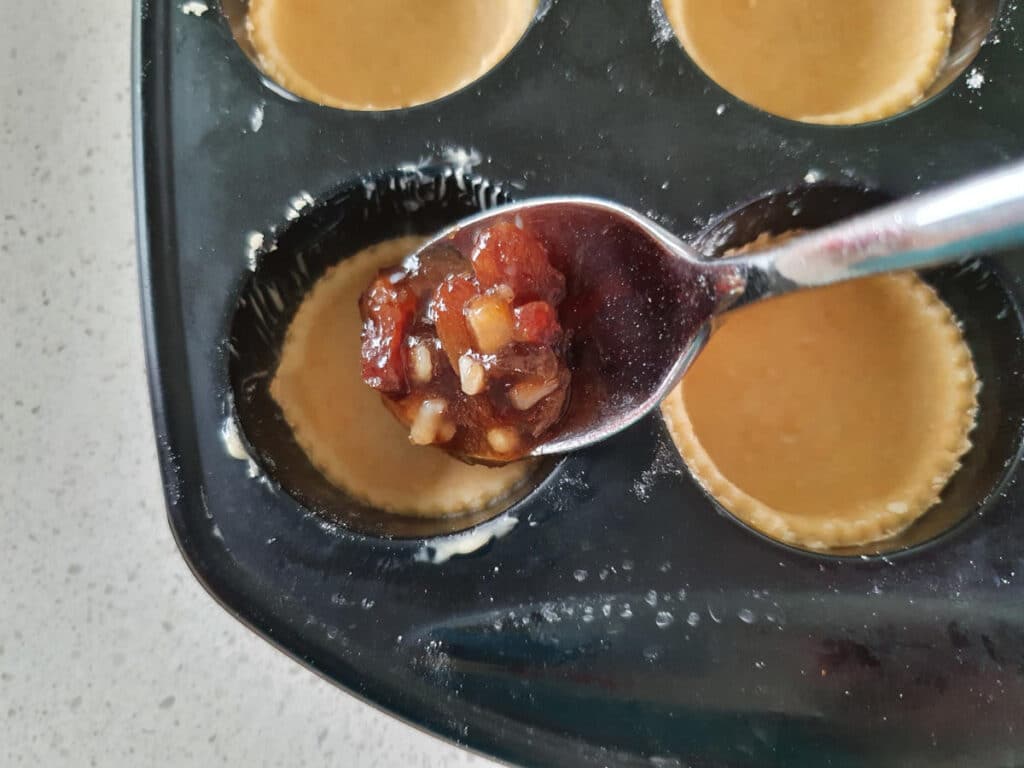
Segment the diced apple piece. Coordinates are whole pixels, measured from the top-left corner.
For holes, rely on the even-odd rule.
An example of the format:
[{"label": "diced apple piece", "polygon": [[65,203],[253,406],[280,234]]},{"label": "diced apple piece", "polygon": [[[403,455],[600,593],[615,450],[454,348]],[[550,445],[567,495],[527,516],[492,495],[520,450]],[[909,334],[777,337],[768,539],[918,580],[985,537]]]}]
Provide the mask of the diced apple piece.
[{"label": "diced apple piece", "polygon": [[467,395],[477,395],[484,391],[485,385],[485,371],[483,365],[468,354],[464,354],[459,360],[459,372],[462,391]]},{"label": "diced apple piece", "polygon": [[475,340],[475,348],[486,355],[496,353],[513,340],[514,317],[511,304],[502,297],[492,294],[486,294],[471,300],[467,305],[465,312],[467,322]]},{"label": "diced apple piece", "polygon": [[415,382],[425,384],[431,381],[433,374],[433,364],[432,355],[430,349],[426,344],[419,343],[411,347],[409,356],[410,370],[410,376]]},{"label": "diced apple piece", "polygon": [[514,384],[509,391],[509,399],[515,409],[525,411],[531,409],[544,398],[551,394],[559,387],[558,379],[544,380],[529,379]]},{"label": "diced apple piece", "polygon": [[499,454],[508,454],[512,453],[518,449],[520,442],[519,436],[514,429],[503,427],[497,427],[489,430],[487,434],[488,443],[492,449]]},{"label": "diced apple piece", "polygon": [[410,429],[410,441],[417,445],[429,445],[439,441],[438,439],[444,420],[444,414],[447,407],[446,400],[436,399],[427,399],[422,402],[412,422]]}]

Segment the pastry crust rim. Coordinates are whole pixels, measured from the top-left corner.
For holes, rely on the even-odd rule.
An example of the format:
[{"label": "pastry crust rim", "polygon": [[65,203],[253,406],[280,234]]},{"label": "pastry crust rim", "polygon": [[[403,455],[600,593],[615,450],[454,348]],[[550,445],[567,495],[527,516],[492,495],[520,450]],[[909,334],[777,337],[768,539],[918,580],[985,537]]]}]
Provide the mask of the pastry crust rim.
[{"label": "pastry crust rim", "polygon": [[855,519],[817,518],[790,513],[774,508],[742,490],[720,470],[697,436],[683,399],[682,382],[670,393],[661,406],[662,417],[683,462],[694,479],[714,503],[758,533],[787,545],[822,552],[838,548],[862,546],[881,542],[900,534],[922,517],[939,502],[941,493],[962,465],[962,459],[972,447],[970,436],[976,424],[978,396],[981,386],[972,355],[952,310],[940,298],[934,288],[912,274],[891,276],[913,280],[914,297],[922,302],[923,312],[939,307],[956,332],[968,359],[958,389],[961,397],[971,403],[951,419],[949,432],[957,431],[959,438],[954,449],[937,453],[931,472],[931,482],[909,497],[879,503],[872,513]]},{"label": "pastry crust rim", "polygon": [[715,67],[711,66],[700,45],[696,45],[685,20],[681,0],[674,2],[662,0],[667,19],[682,50],[705,77],[735,99],[767,115],[804,124],[834,126],[860,126],[900,116],[925,102],[933,96],[927,92],[937,80],[943,64],[948,59],[956,20],[956,12],[953,6],[939,15],[938,44],[921,57],[920,69],[897,80],[895,88],[891,87],[860,105],[840,111],[800,114],[785,114],[773,110],[737,93],[720,82]]}]

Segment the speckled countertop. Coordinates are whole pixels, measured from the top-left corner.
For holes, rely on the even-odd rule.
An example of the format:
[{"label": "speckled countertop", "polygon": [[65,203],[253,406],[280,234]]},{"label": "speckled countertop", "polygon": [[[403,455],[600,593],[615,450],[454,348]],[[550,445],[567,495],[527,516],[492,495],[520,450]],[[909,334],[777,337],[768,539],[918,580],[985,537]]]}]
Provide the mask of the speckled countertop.
[{"label": "speckled countertop", "polygon": [[244,765],[428,766],[491,765],[372,710],[300,667],[231,618],[204,592],[179,556],[166,523],[146,389],[137,288],[131,182],[129,65],[130,3],[100,0],[87,11],[50,13],[34,3],[7,3],[0,29],[0,396],[0,522],[3,531],[0,564],[0,766]]}]

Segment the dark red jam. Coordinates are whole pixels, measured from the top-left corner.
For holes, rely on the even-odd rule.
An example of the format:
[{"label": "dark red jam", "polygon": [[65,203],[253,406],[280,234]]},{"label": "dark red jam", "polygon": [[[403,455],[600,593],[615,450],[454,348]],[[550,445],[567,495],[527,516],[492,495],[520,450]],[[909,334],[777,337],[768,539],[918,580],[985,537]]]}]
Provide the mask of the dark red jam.
[{"label": "dark red jam", "polygon": [[387,406],[409,430],[412,443],[439,446],[460,457],[501,463],[526,456],[565,412],[571,375],[566,357],[568,339],[559,319],[559,308],[566,296],[566,276],[552,265],[549,251],[537,236],[511,222],[500,222],[475,234],[469,258],[451,245],[438,245],[394,268],[382,270],[361,297],[362,331],[362,377],[367,384],[380,391]]}]

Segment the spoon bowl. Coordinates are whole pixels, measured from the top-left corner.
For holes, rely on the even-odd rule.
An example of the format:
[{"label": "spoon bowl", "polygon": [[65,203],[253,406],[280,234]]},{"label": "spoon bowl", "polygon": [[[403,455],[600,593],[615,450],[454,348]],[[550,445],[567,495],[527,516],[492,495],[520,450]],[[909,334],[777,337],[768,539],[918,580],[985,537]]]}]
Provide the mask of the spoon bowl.
[{"label": "spoon bowl", "polygon": [[571,393],[563,418],[550,430],[548,438],[531,452],[531,456],[565,453],[607,438],[631,425],[656,406],[673,387],[710,335],[710,319],[742,294],[741,270],[732,264],[705,260],[692,248],[641,214],[612,202],[588,197],[551,197],[513,204],[469,218],[441,233],[413,255],[417,257],[432,249],[454,247],[464,253],[471,252],[476,234],[500,222],[511,221],[533,233],[547,245],[553,265],[566,276],[566,297],[560,309],[560,321],[569,335],[568,363],[572,371]]}]

